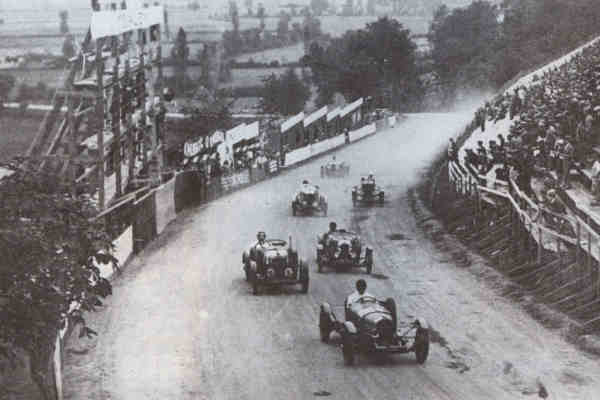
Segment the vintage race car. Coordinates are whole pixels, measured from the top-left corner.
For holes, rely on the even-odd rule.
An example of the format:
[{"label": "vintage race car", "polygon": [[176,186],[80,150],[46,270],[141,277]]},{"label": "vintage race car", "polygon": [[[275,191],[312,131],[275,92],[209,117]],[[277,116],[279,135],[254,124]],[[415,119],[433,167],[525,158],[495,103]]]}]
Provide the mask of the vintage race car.
[{"label": "vintage race car", "polygon": [[322,165],[320,169],[320,175],[323,179],[323,177],[343,177],[348,175],[350,170],[350,166],[341,160],[341,162],[331,161],[326,164]]},{"label": "vintage race car", "polygon": [[292,213],[295,217],[298,214],[320,213],[326,216],[328,209],[328,205],[326,197],[319,192],[319,187],[315,185],[303,184],[292,200],[291,206],[292,208]]},{"label": "vintage race car", "polygon": [[320,308],[319,319],[320,340],[326,344],[329,340],[331,332],[336,331],[342,337],[342,347],[344,362],[347,366],[353,364],[356,352],[371,353],[404,353],[415,352],[417,363],[422,364],[427,360],[430,342],[428,326],[424,320],[416,318],[413,322],[401,324],[397,321],[396,306],[395,301],[391,298],[382,301],[370,296],[364,296],[350,305],[344,303],[345,315],[345,321],[338,320],[331,305],[327,303],[323,303]]},{"label": "vintage race car", "polygon": [[244,251],[242,256],[243,268],[245,272],[246,280],[252,284],[253,294],[257,295],[259,290],[259,286],[288,285],[300,284],[302,293],[307,293],[309,285],[309,271],[308,266],[304,261],[299,258],[297,251],[293,249],[285,240],[277,239],[267,239],[263,245],[258,244],[251,246],[248,250]]},{"label": "vintage race car", "polygon": [[353,205],[362,204],[383,204],[385,199],[385,193],[380,187],[376,185],[374,181],[362,178],[360,185],[353,187],[352,192],[352,199]]},{"label": "vintage race car", "polygon": [[373,252],[371,248],[367,246],[364,251],[364,257],[361,256],[363,245],[359,235],[353,232],[339,229],[332,232],[326,233],[317,237],[317,249],[316,253],[317,257],[318,271],[321,273],[324,267],[346,268],[351,267],[365,267],[368,274],[371,273],[373,265]]}]

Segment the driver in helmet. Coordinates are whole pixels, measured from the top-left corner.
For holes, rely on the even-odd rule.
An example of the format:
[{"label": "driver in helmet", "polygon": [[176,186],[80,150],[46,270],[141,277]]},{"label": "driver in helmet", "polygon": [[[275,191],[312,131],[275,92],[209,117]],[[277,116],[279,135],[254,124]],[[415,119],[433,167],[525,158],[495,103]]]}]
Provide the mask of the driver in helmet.
[{"label": "driver in helmet", "polygon": [[257,242],[251,247],[254,249],[256,249],[266,247],[266,233],[263,231],[259,231],[257,234]]},{"label": "driver in helmet", "polygon": [[375,180],[374,175],[371,171],[371,174],[370,172],[367,178],[367,182],[370,183],[375,183]]},{"label": "driver in helmet", "polygon": [[322,235],[321,243],[325,245],[327,242],[327,241],[329,234],[330,234],[337,231],[337,226],[336,222],[331,221],[329,225],[329,231]]},{"label": "driver in helmet", "polygon": [[359,302],[362,298],[367,297],[375,297],[366,292],[367,286],[365,279],[359,279],[356,283],[356,290],[347,297],[346,302],[346,308],[350,308],[353,303]]}]

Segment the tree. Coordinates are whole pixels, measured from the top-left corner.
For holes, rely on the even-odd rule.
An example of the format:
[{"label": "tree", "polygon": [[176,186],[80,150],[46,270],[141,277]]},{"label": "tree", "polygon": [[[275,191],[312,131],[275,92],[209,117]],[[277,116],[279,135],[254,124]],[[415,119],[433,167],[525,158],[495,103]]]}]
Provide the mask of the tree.
[{"label": "tree", "polygon": [[500,31],[500,24],[498,18],[498,9],[495,5],[482,1],[475,1],[465,8],[450,11],[446,6],[442,6],[436,10],[428,35],[432,50],[433,69],[444,90],[446,103],[454,100],[458,87],[488,89],[493,79],[494,68],[489,67],[491,60],[495,59],[498,52],[498,42]]},{"label": "tree", "polygon": [[65,34],[69,33],[68,18],[68,12],[67,10],[63,10],[59,12],[60,24],[60,25],[59,29],[61,34]]},{"label": "tree", "polygon": [[318,16],[322,15],[329,7],[329,5],[328,0],[311,0],[310,5],[313,15]]},{"label": "tree", "polygon": [[416,83],[419,79],[415,55],[416,46],[410,38],[410,32],[395,20],[380,18],[376,22],[368,24],[364,30],[348,31],[340,38],[333,39],[326,50],[314,42],[309,48],[307,54],[302,60],[303,64],[311,68],[313,80],[317,86],[318,97],[317,102],[321,104],[333,98],[335,92],[341,92],[349,101],[359,97],[376,96],[380,104],[399,109],[410,108],[411,99],[420,97],[420,85]]},{"label": "tree", "polygon": [[13,88],[16,82],[14,76],[7,74],[1,74],[0,77],[0,103],[6,100],[7,99],[10,92]]},{"label": "tree", "polygon": [[53,353],[57,333],[68,320],[73,327],[80,325],[79,337],[94,335],[94,331],[85,324],[84,313],[94,311],[103,304],[101,299],[112,293],[111,284],[101,276],[97,264],[113,264],[114,269],[118,267],[116,259],[110,253],[114,247],[103,219],[94,219],[98,211],[90,196],[73,196],[58,176],[21,169],[12,165],[13,174],[2,180],[0,194],[0,293],[0,356],[14,359],[17,349],[24,350],[29,357],[30,374],[44,399],[51,399],[53,387],[48,365]]},{"label": "tree", "polygon": [[203,87],[199,87],[193,97],[193,105],[186,105],[180,111],[187,116],[184,122],[183,130],[187,139],[209,135],[218,130],[226,131],[233,126],[233,121],[231,111],[231,107],[233,102],[231,94],[223,91],[211,91]]},{"label": "tree", "polygon": [[285,13],[280,16],[277,27],[277,35],[280,40],[284,42],[288,42],[289,25],[291,18],[288,14]]},{"label": "tree", "polygon": [[266,15],[265,7],[264,6],[262,2],[260,3],[259,3],[256,16],[259,18],[260,22],[260,29],[263,30],[265,29],[266,25],[265,21]]},{"label": "tree", "polygon": [[264,83],[263,96],[260,103],[263,112],[270,114],[276,114],[289,115],[296,114],[302,111],[311,94],[308,86],[299,79],[293,68],[289,68],[284,74],[279,77],[273,74],[263,80]]},{"label": "tree", "polygon": [[253,16],[253,0],[246,0],[244,2],[247,10],[247,14],[250,18],[251,17]]},{"label": "tree", "polygon": [[366,12],[368,16],[369,15],[372,16],[376,14],[376,0],[367,0]]},{"label": "tree", "polygon": [[233,31],[239,33],[239,14],[237,4],[235,1],[230,1],[229,6],[229,13],[232,23],[233,27]]},{"label": "tree", "polygon": [[72,35],[68,34],[65,38],[63,42],[62,49],[63,56],[67,59],[69,59],[75,56],[76,52],[73,37]]},{"label": "tree", "polygon": [[173,58],[174,64],[176,88],[175,89],[177,93],[182,93],[185,89],[186,72],[189,55],[189,48],[187,42],[187,35],[184,29],[180,27],[177,34],[174,45],[171,51],[171,57]]}]

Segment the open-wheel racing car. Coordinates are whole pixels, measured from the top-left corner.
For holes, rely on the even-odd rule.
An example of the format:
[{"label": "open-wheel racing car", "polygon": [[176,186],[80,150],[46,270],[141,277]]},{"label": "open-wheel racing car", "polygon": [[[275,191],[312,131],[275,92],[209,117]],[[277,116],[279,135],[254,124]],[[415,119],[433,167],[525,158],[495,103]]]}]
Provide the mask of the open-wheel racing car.
[{"label": "open-wheel racing car", "polygon": [[412,322],[399,325],[397,319],[395,302],[391,297],[382,302],[371,296],[364,296],[348,306],[345,301],[345,321],[338,320],[331,305],[327,303],[323,303],[320,308],[319,325],[321,341],[325,343],[329,341],[331,332],[336,331],[341,336],[343,357],[345,365],[353,365],[356,352],[372,354],[377,353],[404,353],[415,352],[417,363],[422,364],[427,360],[429,352],[429,330],[425,321],[421,319],[416,319]]},{"label": "open-wheel racing car", "polygon": [[385,193],[376,183],[371,173],[368,178],[361,178],[361,184],[358,186],[354,186],[352,190],[352,199],[353,205],[362,204],[383,204],[385,199]]},{"label": "open-wheel racing car", "polygon": [[337,229],[334,222],[330,226],[330,231],[317,237],[317,249],[316,254],[318,269],[321,273],[324,267],[346,268],[351,267],[365,267],[367,274],[371,273],[373,265],[373,252],[371,248],[366,245],[364,249],[364,257],[361,257],[362,253],[363,245],[359,235],[353,232],[342,229]]},{"label": "open-wheel racing car", "polygon": [[326,197],[320,193],[318,186],[309,184],[308,181],[303,181],[303,183],[291,202],[292,213],[295,217],[298,214],[321,213],[325,216],[327,215],[328,205]]},{"label": "open-wheel racing car", "polygon": [[321,178],[328,177],[343,177],[348,175],[350,170],[350,165],[349,165],[343,161],[336,161],[334,157],[333,160],[325,164],[320,167],[320,174]]},{"label": "open-wheel racing car", "polygon": [[292,248],[285,240],[277,239],[266,239],[263,232],[258,232],[259,241],[244,252],[242,256],[243,268],[245,272],[246,280],[251,283],[254,296],[258,294],[259,286],[268,286],[300,284],[302,293],[307,293],[309,286],[309,269],[307,264],[299,258],[297,251]]}]

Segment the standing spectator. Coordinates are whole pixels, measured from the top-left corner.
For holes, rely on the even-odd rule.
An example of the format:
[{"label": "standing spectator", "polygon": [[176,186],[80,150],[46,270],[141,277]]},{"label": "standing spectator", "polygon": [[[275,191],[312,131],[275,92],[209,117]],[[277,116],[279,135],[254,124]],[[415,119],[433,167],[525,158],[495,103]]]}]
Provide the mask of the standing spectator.
[{"label": "standing spectator", "polygon": [[457,163],[458,161],[458,152],[456,144],[453,138],[450,138],[448,148],[448,160]]},{"label": "standing spectator", "polygon": [[479,172],[483,174],[487,173],[487,166],[488,162],[487,155],[487,151],[483,145],[483,141],[479,140],[481,141],[478,141],[477,153],[479,160],[480,170]]},{"label": "standing spectator", "polygon": [[561,152],[559,153],[559,157],[561,161],[562,176],[561,177],[561,185],[564,189],[568,189],[571,187],[569,183],[570,168],[572,164],[574,155],[574,146],[568,141],[566,140]]},{"label": "standing spectator", "polygon": [[544,146],[547,157],[546,160],[545,167],[549,169],[554,169],[555,152],[556,138],[556,132],[554,127],[550,126],[546,134]]},{"label": "standing spectator", "polygon": [[592,190],[593,199],[590,205],[593,206],[600,206],[600,159],[597,155],[592,167],[592,186],[591,190]]}]

